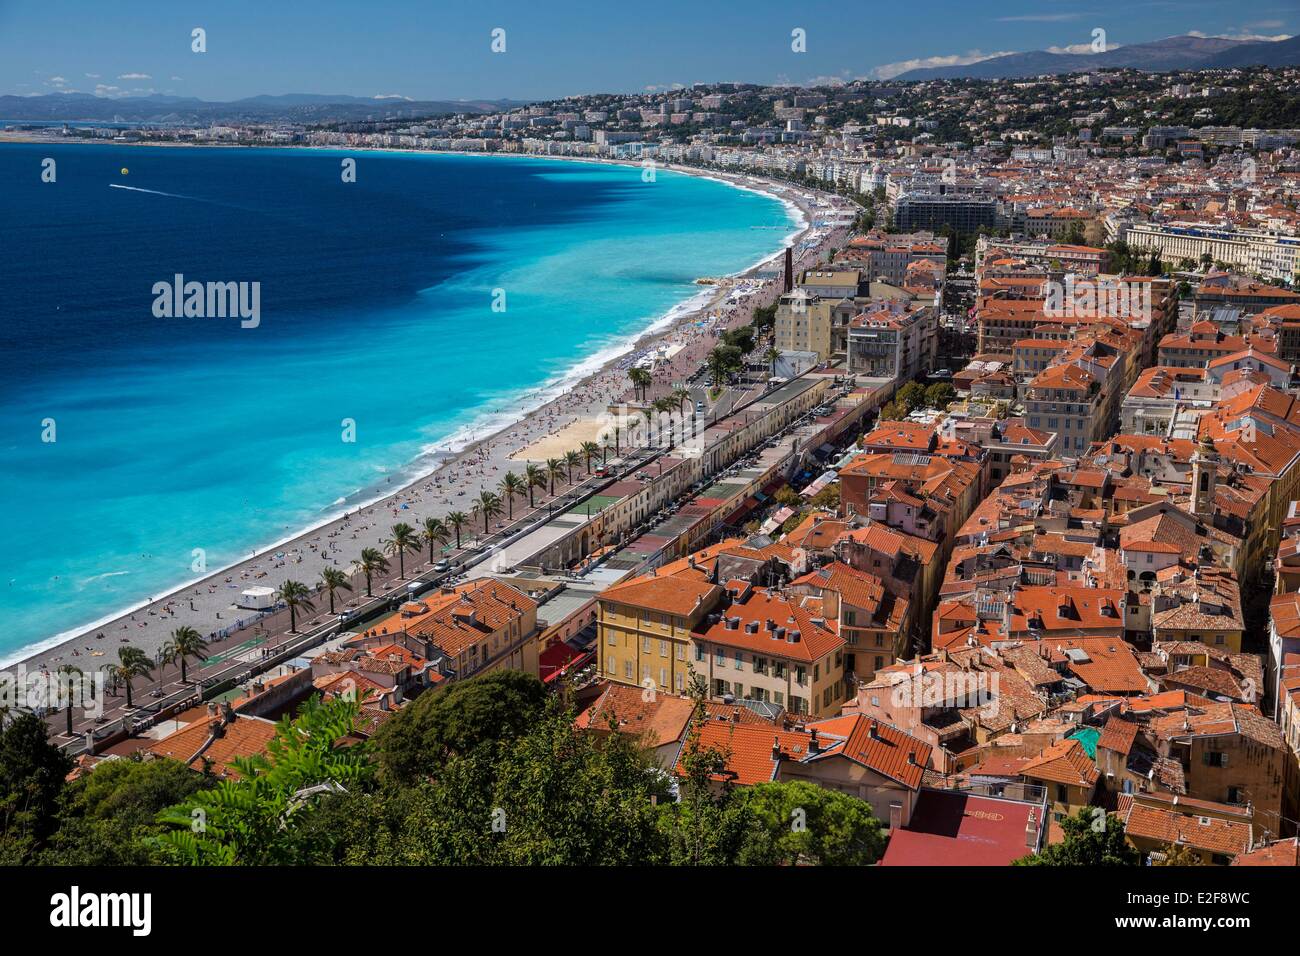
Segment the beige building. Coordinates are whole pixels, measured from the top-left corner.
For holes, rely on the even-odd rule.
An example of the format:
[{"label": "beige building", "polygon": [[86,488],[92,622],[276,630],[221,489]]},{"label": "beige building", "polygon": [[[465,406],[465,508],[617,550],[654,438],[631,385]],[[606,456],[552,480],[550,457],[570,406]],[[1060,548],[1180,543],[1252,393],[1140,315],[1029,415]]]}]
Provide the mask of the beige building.
[{"label": "beige building", "polygon": [[818,600],[810,607],[766,589],[755,589],[747,582],[727,582],[727,601],[695,628],[692,636],[694,669],[706,679],[710,696],[716,699],[752,700],[773,704],[794,713],[823,717],[836,715],[849,695],[844,668],[844,640],[839,636],[837,621],[827,619]]}]

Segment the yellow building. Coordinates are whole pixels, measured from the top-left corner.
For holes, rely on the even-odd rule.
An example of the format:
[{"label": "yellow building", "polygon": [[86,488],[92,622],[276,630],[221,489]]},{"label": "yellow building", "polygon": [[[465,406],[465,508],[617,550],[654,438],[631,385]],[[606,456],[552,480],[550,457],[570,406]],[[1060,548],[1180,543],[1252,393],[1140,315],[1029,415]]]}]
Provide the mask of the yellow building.
[{"label": "yellow building", "polygon": [[723,593],[720,587],[692,575],[651,575],[623,582],[608,589],[599,597],[597,617],[599,673],[608,680],[630,685],[653,686],[664,692],[683,693],[687,690],[690,671],[689,649],[692,631],[717,604]]}]

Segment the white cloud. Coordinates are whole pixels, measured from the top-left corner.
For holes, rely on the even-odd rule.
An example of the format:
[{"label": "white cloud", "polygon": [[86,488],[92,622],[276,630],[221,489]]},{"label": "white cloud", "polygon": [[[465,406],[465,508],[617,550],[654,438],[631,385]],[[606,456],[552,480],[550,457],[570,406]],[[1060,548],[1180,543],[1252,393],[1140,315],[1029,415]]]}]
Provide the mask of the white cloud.
[{"label": "white cloud", "polygon": [[997,57],[1008,55],[1018,51],[1004,51],[985,53],[978,50],[972,50],[965,54],[919,58],[875,66],[871,71],[871,76],[877,79],[887,80],[914,69],[966,65]]},{"label": "white cloud", "polygon": [[98,79],[102,76],[97,73],[85,73],[84,76],[91,79]]},{"label": "white cloud", "polygon": [[1080,11],[1050,14],[1037,14],[1006,16],[997,18],[997,22],[1063,22],[1081,18],[1086,14]]},{"label": "white cloud", "polygon": [[[1092,54],[1097,52],[1089,42],[1064,46],[1050,46],[1046,48],[1046,52],[1057,54]],[[1107,42],[1106,51],[1110,51],[1121,48],[1121,44]]]},{"label": "white cloud", "polygon": [[1203,38],[1212,38],[1225,39],[1248,42],[1278,42],[1292,38],[1290,34],[1264,35],[1254,34],[1244,31],[1240,31],[1234,34],[1209,34],[1195,30],[1186,32],[1188,36]]},{"label": "white cloud", "polygon": [[66,79],[61,76],[52,76],[48,82],[55,85],[62,85],[67,83]]},{"label": "white cloud", "polygon": [[686,89],[685,84],[678,82],[674,82],[669,84],[656,84],[646,85],[643,89],[644,92],[652,93],[672,91]]},{"label": "white cloud", "polygon": [[802,85],[808,87],[835,86],[842,86],[851,80],[847,75],[848,71],[844,71],[844,75],[825,75],[812,77],[804,81]]},{"label": "white cloud", "polygon": [[400,94],[377,94],[372,98],[377,100],[396,99],[407,101],[412,101],[410,97]]},{"label": "white cloud", "polygon": [[151,75],[142,73],[128,73],[117,76],[118,80],[147,80],[152,79]]}]

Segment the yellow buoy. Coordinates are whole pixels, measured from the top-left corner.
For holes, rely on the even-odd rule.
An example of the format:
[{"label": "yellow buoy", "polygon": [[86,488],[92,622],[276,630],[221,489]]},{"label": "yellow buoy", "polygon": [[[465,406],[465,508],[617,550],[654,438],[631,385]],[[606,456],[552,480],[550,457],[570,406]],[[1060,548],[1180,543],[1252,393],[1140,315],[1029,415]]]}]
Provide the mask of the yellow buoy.
[{"label": "yellow buoy", "polygon": [[129,172],[128,168],[124,167],[121,170],[121,175],[125,176],[129,174]]}]

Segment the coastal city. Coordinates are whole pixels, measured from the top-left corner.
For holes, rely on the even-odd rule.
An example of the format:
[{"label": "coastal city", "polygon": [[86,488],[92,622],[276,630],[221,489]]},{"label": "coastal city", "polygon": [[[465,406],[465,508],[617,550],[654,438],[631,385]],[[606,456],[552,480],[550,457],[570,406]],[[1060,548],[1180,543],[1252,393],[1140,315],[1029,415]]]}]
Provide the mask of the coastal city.
[{"label": "coastal city", "polygon": [[144,115],[126,98],[97,118],[0,118],[0,151],[111,148],[118,189],[143,189],[136,157],[156,152],[304,153],[371,177],[379,155],[597,171],[631,190],[688,180],[771,204],[785,223],[748,226],[766,243],[763,261],[735,271],[699,270],[673,311],[626,343],[547,381],[326,510],[310,525],[259,525],[260,545],[230,562],[182,564],[165,589],[10,654],[0,675],[0,862],[9,866],[296,865],[757,865],[911,867],[1300,867],[1300,65],[1229,62],[1227,42],[1198,51],[1207,65],[945,75],[940,68],[810,83],[708,83],[429,111],[411,102],[200,109],[160,100]]}]

